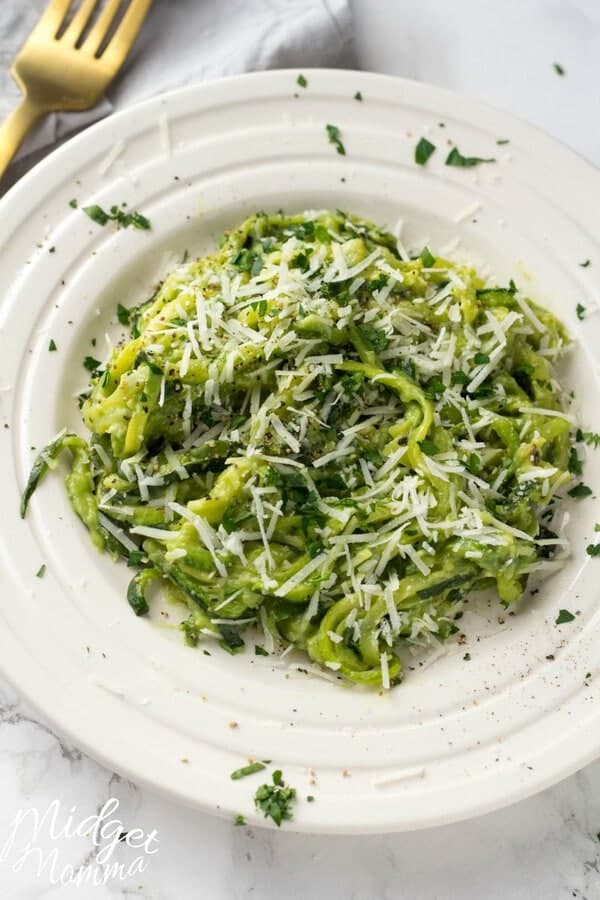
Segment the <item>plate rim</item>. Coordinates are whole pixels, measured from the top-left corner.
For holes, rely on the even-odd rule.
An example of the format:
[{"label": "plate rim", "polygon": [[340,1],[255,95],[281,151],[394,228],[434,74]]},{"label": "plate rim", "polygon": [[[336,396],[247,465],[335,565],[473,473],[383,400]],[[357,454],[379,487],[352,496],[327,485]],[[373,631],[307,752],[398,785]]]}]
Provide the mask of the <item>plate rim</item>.
[{"label": "plate rim", "polygon": [[[50,172],[93,145],[95,138],[116,129],[134,113],[143,117],[160,110],[163,105],[181,98],[199,99],[198,108],[202,108],[201,98],[220,86],[230,88],[260,82],[279,82],[298,73],[298,68],[288,68],[230,76],[180,88],[149,98],[105,118],[84,129],[49,154],[13,185],[0,201],[0,221],[4,220],[4,229],[0,224],[0,232],[8,228],[14,209],[18,212],[21,201]],[[440,97],[450,104],[464,104],[463,110],[484,111],[537,136],[547,147],[560,152],[571,166],[575,159],[595,181],[600,196],[600,172],[591,161],[541,129],[505,110],[499,109],[477,98],[468,97],[437,86],[389,75],[344,69],[305,68],[306,71],[341,80],[362,79],[364,83],[394,85],[401,95],[402,90]],[[600,750],[600,737],[595,747],[573,755],[560,766],[556,764],[551,772],[529,784],[514,784],[512,791],[505,791],[502,799],[493,802],[478,800],[466,804],[462,811],[404,826],[389,825],[369,827],[349,825],[345,828],[309,825],[288,823],[286,830],[314,833],[377,833],[413,830],[440,825],[487,813],[532,795],[561,780],[599,756]],[[117,766],[113,757],[93,747],[67,719],[63,720],[54,709],[50,717],[51,729],[84,750],[91,757],[107,767],[118,771],[134,782],[178,802],[202,809],[209,813],[230,816],[230,809],[215,810],[214,806],[161,787],[156,780],[120,761]],[[49,718],[45,709],[37,703],[33,679],[10,666],[10,654],[0,657],[0,672],[37,712],[42,720]],[[19,656],[29,659],[29,653],[9,628],[10,640],[15,658]],[[274,827],[254,815],[247,815],[250,824]],[[589,722],[584,722],[582,732],[589,728]]]}]

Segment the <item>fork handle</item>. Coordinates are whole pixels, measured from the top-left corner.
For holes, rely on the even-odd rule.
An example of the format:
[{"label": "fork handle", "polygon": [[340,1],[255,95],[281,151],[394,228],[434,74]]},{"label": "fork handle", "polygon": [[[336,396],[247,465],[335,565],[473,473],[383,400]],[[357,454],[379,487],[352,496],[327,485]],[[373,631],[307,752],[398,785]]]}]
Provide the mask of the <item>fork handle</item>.
[{"label": "fork handle", "polygon": [[42,109],[32,102],[29,98],[25,97],[17,108],[11,113],[0,127],[0,180],[13,157],[29,131],[44,113]]}]

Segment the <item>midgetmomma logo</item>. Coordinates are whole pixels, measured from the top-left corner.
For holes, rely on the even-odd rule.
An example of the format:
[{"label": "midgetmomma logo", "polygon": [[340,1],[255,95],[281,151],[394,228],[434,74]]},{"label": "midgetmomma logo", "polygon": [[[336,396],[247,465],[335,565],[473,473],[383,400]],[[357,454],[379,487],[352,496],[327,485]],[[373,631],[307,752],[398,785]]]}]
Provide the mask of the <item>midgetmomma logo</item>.
[{"label": "midgetmomma logo", "polygon": [[[150,856],[158,852],[159,842],[157,829],[146,833],[142,828],[125,829],[122,821],[116,814],[119,807],[119,799],[109,798],[99,811],[80,820],[76,819],[76,808],[72,807],[63,824],[58,824],[62,817],[60,800],[54,800],[42,814],[34,807],[18,810],[10,829],[9,835],[0,853],[0,863],[9,863],[14,872],[19,872],[27,863],[35,865],[38,877],[46,876],[52,885],[85,884],[101,885],[115,879],[123,881],[146,870]],[[62,865],[58,845],[46,852],[39,845],[67,841],[78,837],[91,837],[92,850],[82,865],[76,867],[68,863]],[[116,848],[124,844],[138,853],[127,863],[118,862],[114,857]]]}]

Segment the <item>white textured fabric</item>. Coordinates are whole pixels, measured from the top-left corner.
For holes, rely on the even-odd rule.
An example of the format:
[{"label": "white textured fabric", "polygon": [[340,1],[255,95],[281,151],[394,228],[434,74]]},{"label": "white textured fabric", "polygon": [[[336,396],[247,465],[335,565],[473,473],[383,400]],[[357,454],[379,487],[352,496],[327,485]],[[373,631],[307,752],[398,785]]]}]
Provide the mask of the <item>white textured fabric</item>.
[{"label": "white textured fabric", "polygon": [[[221,76],[267,68],[352,65],[352,32],[349,0],[154,0],[153,6],[130,56],[103,102],[89,112],[50,115],[28,138],[18,156],[23,156],[50,145],[71,132],[117,109],[167,90]],[[20,92],[9,73],[11,62],[49,0],[0,0],[0,119],[19,102]]]}]

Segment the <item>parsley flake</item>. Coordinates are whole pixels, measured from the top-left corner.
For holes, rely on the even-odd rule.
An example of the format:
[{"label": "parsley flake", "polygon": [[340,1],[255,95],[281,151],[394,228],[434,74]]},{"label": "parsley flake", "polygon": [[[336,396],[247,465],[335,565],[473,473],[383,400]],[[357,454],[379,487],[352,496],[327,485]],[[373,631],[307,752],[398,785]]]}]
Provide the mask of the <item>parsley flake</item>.
[{"label": "parsley flake", "polygon": [[510,140],[508,139],[497,139],[496,142],[497,145],[505,145],[510,143]]},{"label": "parsley flake", "polygon": [[415,161],[418,165],[425,165],[431,156],[436,151],[436,146],[427,139],[423,137],[421,138],[416,146],[414,155]]},{"label": "parsley flake", "polygon": [[553,65],[554,70],[558,75],[562,77],[566,74],[566,70],[564,68],[560,63],[554,62]]},{"label": "parsley flake", "polygon": [[581,322],[585,317],[586,309],[585,305],[584,307],[581,303],[578,303],[576,307],[576,313],[577,317]]},{"label": "parsley flake", "polygon": [[120,303],[119,303],[117,307],[117,317],[119,322],[124,325],[128,325],[130,319],[131,311]]},{"label": "parsley flake", "polygon": [[256,773],[265,769],[266,767],[262,762],[255,762],[233,771],[230,775],[231,780],[238,780]]},{"label": "parsley flake", "polygon": [[465,156],[461,154],[458,148],[454,147],[449,153],[445,161],[445,165],[457,167],[473,167],[483,163],[492,163],[496,162],[496,158],[484,158],[473,156]]},{"label": "parsley flake", "polygon": [[57,346],[54,340],[55,339],[50,339],[49,345],[48,347],[48,351],[51,352],[57,351]]},{"label": "parsley flake", "polygon": [[565,609],[560,609],[558,615],[556,619],[555,624],[559,625],[571,622],[575,619],[575,616],[569,611]]},{"label": "parsley flake", "polygon": [[90,356],[86,356],[83,361],[83,365],[89,372],[94,373],[101,366],[101,362],[94,358]]},{"label": "parsley flake", "polygon": [[141,214],[135,211],[127,213],[114,204],[107,213],[100,205],[95,204],[81,208],[89,217],[100,226],[104,226],[110,221],[116,221],[121,227],[126,228],[132,226],[137,229],[144,230],[149,230],[151,226],[150,220]]},{"label": "parsley flake", "polygon": [[568,493],[572,498],[581,499],[588,496],[592,494],[592,489],[583,483],[579,483],[569,490]]},{"label": "parsley flake", "polygon": [[259,645],[255,645],[255,655],[260,656],[269,656],[269,654],[263,647]]},{"label": "parsley flake", "polygon": [[354,95],[353,99],[354,99],[361,102],[363,101],[363,96],[361,92],[362,91],[357,91]]},{"label": "parsley flake", "polygon": [[438,448],[432,440],[426,438],[425,440],[419,441],[419,445],[423,453],[429,456],[435,455],[440,452]]},{"label": "parsley flake", "polygon": [[246,820],[244,816],[240,814],[237,814],[234,821],[235,826],[242,826],[246,825]]},{"label": "parsley flake", "polygon": [[595,557],[600,556],[600,544],[589,544],[586,549],[587,554],[591,557]]},{"label": "parsley flake", "polygon": [[339,155],[346,155],[345,145],[342,142],[340,129],[336,126],[331,124],[327,124],[326,127],[329,143],[334,144]]},{"label": "parsley flake", "polygon": [[300,87],[305,88],[307,87],[308,83],[307,79],[306,78],[303,74],[299,74],[297,78],[297,83]]},{"label": "parsley flake", "polygon": [[590,259],[586,259],[585,261],[579,263],[579,266],[583,268],[586,268],[590,266],[592,264],[591,263]]},{"label": "parsley flake", "polygon": [[38,571],[36,573],[36,577],[39,578],[43,578],[46,571],[46,565],[42,564]]},{"label": "parsley flake", "polygon": [[292,820],[292,806],[296,796],[296,789],[286,786],[282,778],[281,770],[276,770],[272,775],[273,784],[263,784],[257,790],[255,796],[255,806],[264,813],[265,818],[270,817],[279,828],[283,820]]},{"label": "parsley flake", "polygon": [[578,431],[577,435],[577,439],[579,442],[583,442],[597,449],[600,447],[600,434],[591,432],[586,432]]},{"label": "parsley flake", "polygon": [[422,251],[420,255],[421,260],[425,268],[430,268],[434,266],[436,260],[435,258],[427,246],[425,246]]},{"label": "parsley flake", "polygon": [[476,365],[483,365],[489,363],[490,359],[489,355],[483,352],[477,352],[474,356],[474,361]]}]

